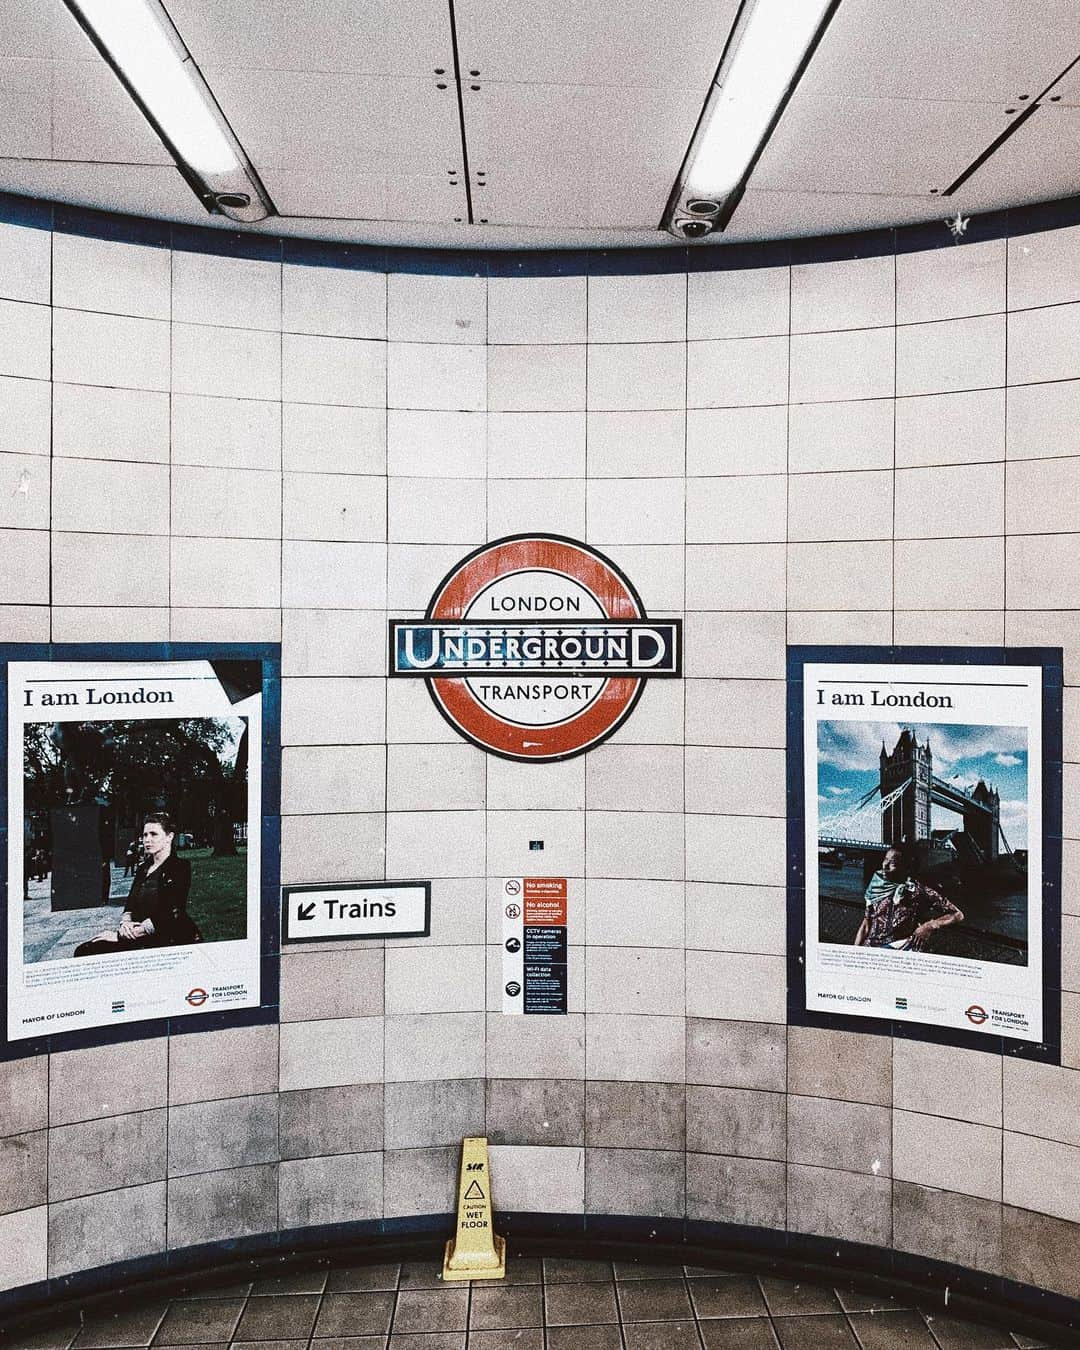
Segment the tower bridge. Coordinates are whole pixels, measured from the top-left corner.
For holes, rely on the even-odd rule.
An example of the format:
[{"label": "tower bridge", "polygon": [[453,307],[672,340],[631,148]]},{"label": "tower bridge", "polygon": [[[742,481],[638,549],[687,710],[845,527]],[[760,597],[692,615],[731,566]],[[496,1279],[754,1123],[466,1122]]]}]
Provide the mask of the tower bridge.
[{"label": "tower bridge", "polygon": [[851,810],[831,816],[819,836],[820,845],[858,850],[932,841],[931,809],[934,804],[962,816],[962,837],[977,862],[994,862],[1003,850],[1012,853],[1000,823],[1000,796],[995,788],[981,780],[969,791],[934,775],[931,742],[920,743],[911,728],[903,728],[891,754],[883,742],[879,760],[879,781]]}]

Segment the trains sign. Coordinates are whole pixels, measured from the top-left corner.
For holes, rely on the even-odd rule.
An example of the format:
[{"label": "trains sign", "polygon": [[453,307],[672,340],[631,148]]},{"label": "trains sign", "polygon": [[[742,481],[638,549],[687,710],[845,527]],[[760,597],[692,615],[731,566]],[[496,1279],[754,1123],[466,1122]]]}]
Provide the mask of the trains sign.
[{"label": "trains sign", "polygon": [[583,543],[559,536],[531,534],[507,537],[484,546],[463,559],[438,586],[423,620],[391,620],[389,675],[424,679],[439,711],[460,734],[489,753],[514,760],[548,762],[583,754],[613,734],[626,720],[639,699],[646,679],[681,675],[681,633],[679,620],[650,620],[633,585],[609,559]]}]

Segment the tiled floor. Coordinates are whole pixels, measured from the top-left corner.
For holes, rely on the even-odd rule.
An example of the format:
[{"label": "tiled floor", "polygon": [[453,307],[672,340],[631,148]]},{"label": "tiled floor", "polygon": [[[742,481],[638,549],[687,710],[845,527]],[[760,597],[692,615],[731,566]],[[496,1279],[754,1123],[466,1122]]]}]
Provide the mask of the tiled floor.
[{"label": "tiled floor", "polygon": [[0,1337],[1,1350],[108,1350],[145,1347],[254,1350],[1014,1350],[1049,1345],[1046,1341],[925,1311],[886,1296],[742,1273],[600,1261],[512,1258],[507,1281],[442,1284],[436,1263],[325,1266],[226,1286],[195,1284],[169,1297],[133,1296],[131,1306],[85,1315],[70,1313],[29,1333],[16,1330]]}]

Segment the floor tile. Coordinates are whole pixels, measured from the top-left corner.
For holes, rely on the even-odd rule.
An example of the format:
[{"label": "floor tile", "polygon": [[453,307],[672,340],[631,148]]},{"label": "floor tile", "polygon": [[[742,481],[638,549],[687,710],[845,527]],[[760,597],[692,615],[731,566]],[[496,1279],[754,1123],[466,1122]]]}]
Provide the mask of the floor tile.
[{"label": "floor tile", "polygon": [[242,1342],[277,1340],[305,1339],[311,1334],[320,1300],[318,1294],[290,1294],[286,1295],[253,1297],[248,1300],[233,1339]]},{"label": "floor tile", "polygon": [[468,1350],[544,1350],[544,1332],[540,1327],[532,1328],[505,1329],[470,1331],[467,1342]]},{"label": "floor tile", "polygon": [[706,1350],[778,1350],[778,1343],[768,1318],[739,1319],[735,1318],[722,1318],[698,1323]]},{"label": "floor tile", "polygon": [[[533,1285],[540,1284],[542,1280],[542,1264],[539,1258],[514,1257],[508,1257],[506,1275],[498,1283],[504,1286],[519,1285]],[[495,1283],[494,1281],[472,1280],[473,1288]]]},{"label": "floor tile", "polygon": [[181,1299],[172,1302],[154,1338],[154,1345],[171,1346],[215,1343],[232,1339],[244,1305],[243,1299],[201,1300]]},{"label": "floor tile", "polygon": [[395,1294],[391,1291],[373,1292],[329,1293],[324,1295],[319,1310],[314,1333],[315,1338],[388,1334],[394,1309]]},{"label": "floor tile", "polygon": [[427,1262],[403,1263],[400,1269],[399,1288],[404,1289],[437,1289],[443,1287],[441,1263],[434,1260]]},{"label": "floor tile", "polygon": [[388,1350],[466,1350],[466,1335],[464,1331],[452,1332],[401,1334],[392,1335],[388,1343]]},{"label": "floor tile", "polygon": [[766,1315],[766,1306],[756,1279],[749,1276],[724,1276],[705,1278],[695,1278],[687,1281],[696,1314],[699,1319],[732,1317],[749,1318]]},{"label": "floor tile", "polygon": [[642,1322],[623,1326],[627,1350],[700,1350],[701,1343],[698,1336],[696,1324],[692,1321],[664,1321],[649,1323]]},{"label": "floor tile", "polygon": [[539,1286],[521,1285],[498,1288],[485,1288],[473,1287],[469,1309],[469,1330],[485,1330],[542,1327],[543,1322],[541,1290]]},{"label": "floor tile", "polygon": [[810,1283],[762,1276],[760,1283],[769,1310],[774,1316],[823,1313],[838,1313],[842,1308],[832,1289]]},{"label": "floor tile", "polygon": [[307,1350],[308,1338],[299,1339],[255,1341],[251,1342],[235,1341],[231,1343],[230,1350]]},{"label": "floor tile", "polygon": [[546,1333],[547,1341],[547,1350],[622,1350],[622,1342],[619,1328],[617,1324],[583,1326],[577,1325],[562,1327],[553,1327],[549,1325]]},{"label": "floor tile", "polygon": [[577,1285],[557,1285],[544,1288],[547,1326],[580,1325],[603,1323],[617,1323],[619,1319],[614,1283],[590,1283]]},{"label": "floor tile", "polygon": [[165,1300],[153,1300],[134,1308],[88,1317],[74,1344],[76,1350],[96,1350],[107,1347],[144,1347],[149,1345],[166,1313],[168,1305]]},{"label": "floor tile", "polygon": [[326,1285],[328,1271],[324,1266],[313,1270],[289,1272],[278,1275],[265,1276],[255,1281],[250,1292],[256,1296],[266,1295],[313,1293],[321,1293]]},{"label": "floor tile", "polygon": [[336,1267],[329,1271],[326,1286],[326,1292],[359,1292],[393,1290],[397,1288],[401,1268],[398,1263],[369,1265],[348,1265]]},{"label": "floor tile", "polygon": [[774,1327],[783,1350],[857,1350],[857,1343],[843,1315],[820,1315],[790,1316],[774,1319]]},{"label": "floor tile", "polygon": [[614,1262],[615,1280],[636,1280],[670,1278],[682,1275],[682,1265],[675,1263],[650,1263],[632,1261],[628,1262]]},{"label": "floor tile", "polygon": [[678,1279],[657,1279],[623,1282],[617,1286],[621,1316],[624,1324],[639,1321],[676,1320],[693,1316],[685,1279]]},{"label": "floor tile", "polygon": [[1009,1332],[995,1327],[963,1321],[937,1312],[927,1311],[926,1317],[927,1322],[942,1350],[1014,1350],[1014,1343]]},{"label": "floor tile", "polygon": [[849,1321],[863,1350],[937,1350],[937,1344],[921,1314],[913,1310],[850,1313]]},{"label": "floor tile", "polygon": [[406,1333],[463,1331],[466,1327],[469,1290],[465,1287],[447,1289],[402,1291],[398,1293],[392,1329],[395,1334]]},{"label": "floor tile", "polygon": [[916,1300],[900,1297],[875,1287],[872,1283],[856,1287],[837,1286],[834,1291],[842,1307],[848,1312],[861,1312],[883,1310],[912,1309],[916,1307]]},{"label": "floor tile", "polygon": [[568,1259],[543,1258],[543,1276],[545,1284],[596,1282],[612,1281],[613,1276],[612,1263],[607,1261],[572,1260]]},{"label": "floor tile", "polygon": [[0,1331],[0,1346],[5,1350],[67,1350],[81,1329],[81,1325],[76,1320],[65,1318],[55,1324],[49,1324],[23,1329],[16,1327]]}]

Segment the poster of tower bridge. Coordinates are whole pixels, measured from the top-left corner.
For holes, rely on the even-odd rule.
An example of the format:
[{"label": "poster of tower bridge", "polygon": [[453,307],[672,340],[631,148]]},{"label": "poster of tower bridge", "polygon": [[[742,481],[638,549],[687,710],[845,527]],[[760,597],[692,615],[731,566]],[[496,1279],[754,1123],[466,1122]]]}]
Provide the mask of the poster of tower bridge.
[{"label": "poster of tower bridge", "polygon": [[902,847],[913,877],[943,894],[963,911],[964,919],[935,935],[934,950],[942,954],[1015,965],[1026,965],[1028,946],[1028,749],[1026,728],[959,724],[906,724],[838,720],[818,722],[818,853],[819,941],[851,945],[863,918],[865,889],[891,846]]}]

